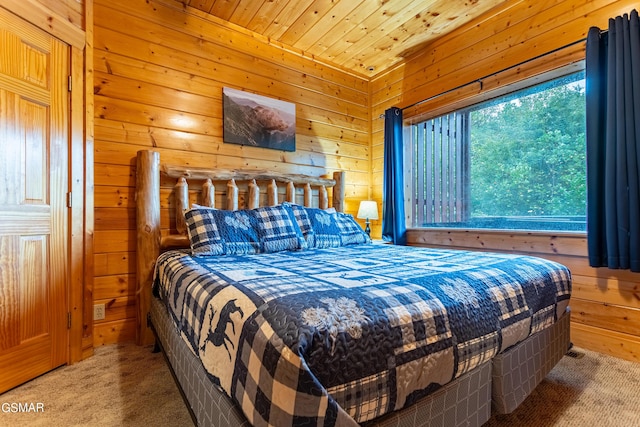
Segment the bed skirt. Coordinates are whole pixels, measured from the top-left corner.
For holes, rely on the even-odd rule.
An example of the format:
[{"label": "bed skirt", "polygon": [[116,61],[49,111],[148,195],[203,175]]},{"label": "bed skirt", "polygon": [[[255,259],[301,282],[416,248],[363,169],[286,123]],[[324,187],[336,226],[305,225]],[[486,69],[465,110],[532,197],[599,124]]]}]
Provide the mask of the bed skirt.
[{"label": "bed skirt", "polygon": [[250,427],[250,424],[241,412],[224,393],[224,392],[211,382],[201,362],[189,349],[177,332],[163,303],[154,297],[150,309],[150,318],[154,332],[176,381],[180,389],[194,420],[198,426],[229,426]]},{"label": "bed skirt", "polygon": [[[164,304],[156,298],[152,298],[150,316],[152,327],[194,420],[198,426],[251,426],[247,419],[224,392],[212,383],[199,359],[192,353],[179,335],[171,320]],[[380,426],[384,427],[449,426],[482,426],[491,416],[491,381],[492,363],[487,362],[408,407],[367,423],[367,427]]]},{"label": "bed skirt", "polygon": [[570,309],[567,308],[564,315],[553,325],[533,335],[493,358],[492,375],[492,404],[494,412],[502,414],[510,413],[517,408],[568,351],[570,344]]}]

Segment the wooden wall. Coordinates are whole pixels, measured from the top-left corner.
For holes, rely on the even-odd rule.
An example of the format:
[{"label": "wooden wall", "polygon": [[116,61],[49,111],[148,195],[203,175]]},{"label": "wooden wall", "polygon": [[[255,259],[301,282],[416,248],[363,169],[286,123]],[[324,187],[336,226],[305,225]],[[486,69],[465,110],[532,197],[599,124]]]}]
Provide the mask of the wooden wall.
[{"label": "wooden wall", "polygon": [[[376,200],[382,200],[383,136],[383,120],[377,118],[390,106],[407,107],[417,102],[584,38],[590,26],[607,27],[608,18],[630,12],[638,3],[628,0],[608,0],[587,2],[571,0],[538,2],[522,1],[510,1],[486,14],[480,19],[438,40],[396,68],[373,79],[371,83],[372,133],[372,192]],[[582,235],[541,235],[529,233],[454,232],[440,231],[410,230],[408,238],[411,244],[520,252],[543,256],[563,262],[572,270],[574,281],[572,329],[572,341],[579,346],[633,360],[640,360],[640,274],[589,268],[586,256],[586,238]],[[583,51],[573,48],[570,53],[553,55],[537,63],[535,73],[584,57]],[[525,64],[512,72],[509,78],[517,78],[519,73],[527,74],[532,71]],[[495,78],[493,82],[496,86],[506,83]],[[456,96],[449,96],[448,103],[457,101]],[[380,230],[376,226],[373,233],[379,236]]]},{"label": "wooden wall", "polygon": [[[135,338],[135,206],[134,202],[135,158],[137,150],[153,148],[161,152],[161,160],[205,167],[264,169],[288,173],[323,175],[339,170],[347,170],[346,212],[356,213],[359,200],[368,198],[370,170],[370,115],[368,81],[341,70],[324,66],[296,54],[279,49],[256,36],[172,0],[94,0],[95,197],[94,280],[94,303],[106,303],[106,320],[94,322],[94,345],[131,340]],[[286,152],[227,144],[222,141],[222,87],[239,89],[295,103],[297,118],[296,152]]]},{"label": "wooden wall", "polygon": [[40,4],[47,8],[61,17],[65,19],[76,27],[84,30],[86,28],[85,15],[85,0],[35,0]]}]

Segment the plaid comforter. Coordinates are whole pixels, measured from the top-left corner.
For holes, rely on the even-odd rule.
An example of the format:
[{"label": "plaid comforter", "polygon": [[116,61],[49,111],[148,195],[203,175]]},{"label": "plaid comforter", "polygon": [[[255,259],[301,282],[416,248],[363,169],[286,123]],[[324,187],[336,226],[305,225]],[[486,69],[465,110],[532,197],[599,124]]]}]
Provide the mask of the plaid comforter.
[{"label": "plaid comforter", "polygon": [[155,291],[166,303],[180,333],[193,352],[198,355],[210,376],[239,406],[253,425],[356,425],[405,406],[485,362],[499,352],[554,323],[569,302],[571,287],[570,273],[564,266],[538,258],[516,255],[443,250],[375,244],[366,244],[330,249],[238,256],[193,257],[182,251],[166,252],[157,261]]}]

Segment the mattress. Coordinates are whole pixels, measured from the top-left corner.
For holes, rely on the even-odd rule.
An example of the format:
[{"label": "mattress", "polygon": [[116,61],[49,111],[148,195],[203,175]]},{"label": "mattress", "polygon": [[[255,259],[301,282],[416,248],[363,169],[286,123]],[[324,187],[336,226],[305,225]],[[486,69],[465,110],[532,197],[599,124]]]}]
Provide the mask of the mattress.
[{"label": "mattress", "polygon": [[334,249],[241,256],[193,257],[179,250],[163,254],[158,261],[156,294],[162,296],[180,336],[192,353],[199,357],[210,378],[235,401],[252,424],[292,425],[302,423],[348,425],[365,422],[404,407],[487,364],[502,351],[553,325],[564,311],[570,295],[570,276],[566,267],[538,258],[507,254],[493,254],[380,245],[357,245]]}]

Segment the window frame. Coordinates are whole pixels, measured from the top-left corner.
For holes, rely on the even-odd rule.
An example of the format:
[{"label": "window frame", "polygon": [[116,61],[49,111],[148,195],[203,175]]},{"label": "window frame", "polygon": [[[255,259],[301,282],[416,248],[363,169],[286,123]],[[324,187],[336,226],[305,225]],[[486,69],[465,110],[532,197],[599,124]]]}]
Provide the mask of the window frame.
[{"label": "window frame", "polygon": [[[492,88],[484,87],[483,80],[478,80],[471,83],[429,98],[410,109],[404,118],[404,138],[405,144],[411,144],[411,148],[404,151],[405,176],[414,176],[412,153],[413,149],[412,132],[413,125],[438,118],[445,115],[466,111],[473,106],[556,79],[580,72],[584,72],[585,67],[584,60],[579,60],[553,69],[537,73],[533,72],[528,76]],[[522,234],[540,235],[545,236],[559,234],[569,236],[586,236],[586,231],[572,230],[544,230],[522,229],[447,227],[445,223],[437,226],[413,226],[411,213],[413,204],[411,195],[413,190],[412,183],[405,180],[405,199],[406,225],[408,231],[471,232]],[[480,87],[474,89],[466,87],[477,83]],[[468,131],[468,122],[466,127]]]}]

